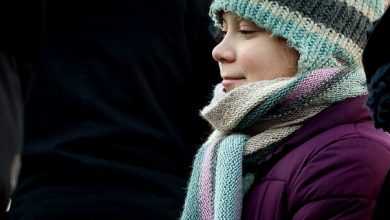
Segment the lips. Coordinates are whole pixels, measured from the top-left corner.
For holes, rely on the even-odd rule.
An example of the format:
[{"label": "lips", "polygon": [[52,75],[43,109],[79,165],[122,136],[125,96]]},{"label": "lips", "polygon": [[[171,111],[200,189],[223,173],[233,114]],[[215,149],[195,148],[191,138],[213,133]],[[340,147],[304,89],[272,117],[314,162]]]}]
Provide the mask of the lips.
[{"label": "lips", "polygon": [[224,88],[228,91],[229,91],[240,85],[244,83],[245,77],[222,77],[222,84]]}]

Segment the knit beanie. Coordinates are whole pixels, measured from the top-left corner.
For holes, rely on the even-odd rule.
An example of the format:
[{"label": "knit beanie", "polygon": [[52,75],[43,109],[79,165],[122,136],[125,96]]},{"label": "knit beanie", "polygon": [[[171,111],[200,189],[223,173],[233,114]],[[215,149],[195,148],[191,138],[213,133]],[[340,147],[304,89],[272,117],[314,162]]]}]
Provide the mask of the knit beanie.
[{"label": "knit beanie", "polygon": [[276,36],[286,39],[288,44],[298,51],[300,55],[298,62],[298,74],[320,68],[329,67],[337,67],[362,68],[361,55],[366,42],[366,30],[371,24],[375,20],[381,16],[384,10],[384,4],[383,0],[214,0],[210,9],[210,15],[217,27],[221,29],[222,23],[221,18],[223,12],[233,12],[238,16],[254,23],[260,27],[264,28]]}]

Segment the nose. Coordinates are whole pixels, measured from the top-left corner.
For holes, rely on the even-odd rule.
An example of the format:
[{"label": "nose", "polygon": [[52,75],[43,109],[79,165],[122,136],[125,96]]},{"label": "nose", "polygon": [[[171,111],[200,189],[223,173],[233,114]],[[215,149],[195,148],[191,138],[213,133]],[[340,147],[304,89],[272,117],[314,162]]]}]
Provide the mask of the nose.
[{"label": "nose", "polygon": [[224,63],[233,62],[235,58],[235,54],[234,51],[229,45],[225,37],[218,45],[216,45],[212,51],[212,55],[215,61],[216,60],[217,62]]}]

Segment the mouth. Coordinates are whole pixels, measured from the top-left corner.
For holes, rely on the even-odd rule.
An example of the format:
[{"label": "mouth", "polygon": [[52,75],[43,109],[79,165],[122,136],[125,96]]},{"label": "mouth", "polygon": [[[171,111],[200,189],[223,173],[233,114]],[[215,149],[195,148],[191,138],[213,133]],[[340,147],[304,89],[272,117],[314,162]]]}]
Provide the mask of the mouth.
[{"label": "mouth", "polygon": [[229,91],[245,83],[245,77],[222,77],[222,84],[226,91]]}]

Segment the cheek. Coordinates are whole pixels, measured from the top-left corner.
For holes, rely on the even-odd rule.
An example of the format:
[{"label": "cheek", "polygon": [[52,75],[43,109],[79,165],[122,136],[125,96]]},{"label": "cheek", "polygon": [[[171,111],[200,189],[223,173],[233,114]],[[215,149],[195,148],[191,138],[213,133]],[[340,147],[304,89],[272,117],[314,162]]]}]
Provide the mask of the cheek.
[{"label": "cheek", "polygon": [[219,69],[222,70],[222,63],[218,62]]},{"label": "cheek", "polygon": [[246,72],[252,72],[258,70],[262,65],[260,64],[264,61],[263,60],[259,53],[255,53],[250,50],[248,50],[252,52],[250,52],[243,53],[241,57],[240,62],[242,69]]},{"label": "cheek", "polygon": [[261,50],[255,50],[252,48],[253,49],[249,49],[250,53],[246,53],[242,55],[241,60],[241,67],[245,74],[248,81],[252,82],[255,81],[270,79],[272,78],[272,71],[275,65],[274,60],[268,58],[270,58],[270,57],[260,49]]}]

